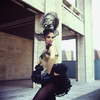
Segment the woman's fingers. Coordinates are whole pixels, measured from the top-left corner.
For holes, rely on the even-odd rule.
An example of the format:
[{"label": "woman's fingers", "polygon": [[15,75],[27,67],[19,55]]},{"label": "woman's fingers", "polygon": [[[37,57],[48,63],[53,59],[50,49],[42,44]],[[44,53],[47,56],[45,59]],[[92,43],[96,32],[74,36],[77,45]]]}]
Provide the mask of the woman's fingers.
[{"label": "woman's fingers", "polygon": [[54,73],[55,76],[61,75],[55,72]]}]

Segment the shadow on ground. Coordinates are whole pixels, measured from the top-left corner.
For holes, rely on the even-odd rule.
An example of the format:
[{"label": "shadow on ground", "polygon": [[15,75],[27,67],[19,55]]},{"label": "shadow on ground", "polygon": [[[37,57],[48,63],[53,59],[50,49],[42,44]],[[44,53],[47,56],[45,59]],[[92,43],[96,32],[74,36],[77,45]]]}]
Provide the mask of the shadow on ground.
[{"label": "shadow on ground", "polygon": [[87,94],[74,99],[72,100],[100,100],[100,89],[99,89],[97,90],[96,90]]}]

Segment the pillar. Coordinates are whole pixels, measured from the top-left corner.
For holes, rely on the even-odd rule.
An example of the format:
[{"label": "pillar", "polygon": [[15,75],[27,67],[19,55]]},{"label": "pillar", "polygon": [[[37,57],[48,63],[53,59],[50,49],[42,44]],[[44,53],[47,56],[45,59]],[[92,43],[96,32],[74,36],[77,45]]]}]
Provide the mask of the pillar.
[{"label": "pillar", "polygon": [[83,5],[83,16],[84,32],[84,36],[81,36],[77,38],[77,50],[78,48],[77,52],[78,50],[77,55],[78,53],[77,62],[77,79],[78,81],[93,82],[94,80],[94,55],[93,40],[93,33],[92,28],[93,30],[92,26],[93,28],[92,23],[92,0],[84,0],[82,5],[81,2],[78,2],[80,0],[77,0],[78,5],[81,6]]},{"label": "pillar", "polygon": [[[35,63],[33,64],[33,71],[35,69],[35,67],[38,64],[38,61],[39,61],[39,57],[42,51],[43,52],[44,48],[43,46],[45,46],[45,42],[41,41],[38,40],[35,36],[35,35],[34,35],[34,48],[33,48],[33,54],[34,56],[33,56],[33,62]],[[37,14],[37,15],[35,15],[35,31],[36,33],[41,33],[43,30],[40,24],[41,21],[43,16],[43,14]],[[36,87],[38,85],[33,82],[33,87]],[[34,27],[34,26],[33,26]],[[35,33],[34,34],[35,34]],[[41,51],[40,51],[41,50]]]},{"label": "pillar", "polygon": [[45,9],[45,13],[52,12],[56,12],[58,16],[59,20],[59,25],[57,29],[59,33],[59,34],[55,39],[55,40],[54,44],[57,49],[59,54],[58,61],[59,63],[62,62],[62,0],[45,0],[45,6],[46,4]]},{"label": "pillar", "polygon": [[92,16],[92,0],[84,0],[84,30],[85,38],[84,36],[85,40],[85,58],[86,72],[86,82],[90,82],[94,81],[94,54],[93,39],[93,31]]},{"label": "pillar", "polygon": [[77,65],[76,70],[76,79],[77,81],[81,81],[85,82],[86,80],[86,76],[85,72],[86,74],[85,63],[85,52],[84,43],[85,45],[84,37],[82,36],[77,36],[76,43],[76,56],[77,58],[76,57],[77,61],[76,59],[77,63],[76,67]]}]

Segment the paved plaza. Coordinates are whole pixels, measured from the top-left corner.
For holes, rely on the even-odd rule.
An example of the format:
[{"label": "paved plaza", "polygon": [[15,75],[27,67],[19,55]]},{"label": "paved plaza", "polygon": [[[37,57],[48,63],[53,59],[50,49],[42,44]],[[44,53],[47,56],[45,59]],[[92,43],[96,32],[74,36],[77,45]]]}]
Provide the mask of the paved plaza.
[{"label": "paved plaza", "polygon": [[[32,84],[31,80],[20,80],[18,81],[12,81],[0,82],[0,100],[32,100],[32,99],[37,91],[38,91],[39,87],[40,86],[35,87],[33,90],[32,85]],[[71,79],[72,85],[73,85],[69,93],[66,95],[62,97],[57,97],[57,99],[55,100],[100,100],[100,81],[96,81],[91,83],[79,82],[78,83],[75,79]]]}]

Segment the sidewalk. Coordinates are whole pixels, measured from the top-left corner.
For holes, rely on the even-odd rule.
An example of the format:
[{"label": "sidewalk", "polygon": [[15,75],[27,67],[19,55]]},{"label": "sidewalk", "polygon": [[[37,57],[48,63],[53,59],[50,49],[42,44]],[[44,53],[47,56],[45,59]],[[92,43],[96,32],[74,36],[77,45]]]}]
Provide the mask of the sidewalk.
[{"label": "sidewalk", "polygon": [[[12,81],[4,82],[0,82],[0,100],[32,100],[32,99],[37,91],[38,91],[39,87],[33,88],[35,89],[31,88],[32,85],[31,80],[22,80],[20,81]],[[96,81],[91,83],[79,82],[75,81],[75,79],[71,79],[72,85],[73,85],[69,93],[66,95],[62,97],[57,97],[57,99],[55,100],[100,100],[100,81]]]}]

